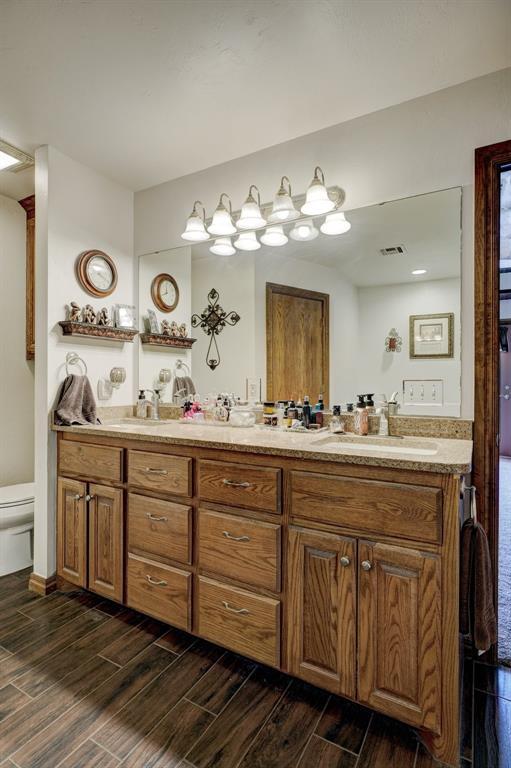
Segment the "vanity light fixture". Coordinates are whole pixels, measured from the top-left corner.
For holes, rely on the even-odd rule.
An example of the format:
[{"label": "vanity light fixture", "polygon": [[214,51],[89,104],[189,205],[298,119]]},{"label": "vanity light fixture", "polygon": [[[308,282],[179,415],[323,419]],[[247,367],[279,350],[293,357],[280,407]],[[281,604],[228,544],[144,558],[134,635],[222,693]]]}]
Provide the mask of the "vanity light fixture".
[{"label": "vanity light fixture", "polygon": [[422,268],[418,269],[413,270],[411,274],[415,276],[417,276],[422,275],[427,273],[427,270]]},{"label": "vanity light fixture", "polygon": [[336,203],[330,199],[327,189],[325,185],[324,174],[321,168],[317,166],[314,172],[314,177],[308,189],[307,189],[305,202],[301,209],[302,213],[308,215],[318,215],[332,211],[336,207]]},{"label": "vanity light fixture", "polygon": [[[219,203],[214,213],[212,221],[208,229],[209,233],[216,235],[230,235],[235,233],[236,229],[232,220],[232,206],[230,197],[225,192],[220,195]],[[223,198],[227,198],[229,207],[228,210],[223,202]]]},{"label": "vanity light fixture", "polygon": [[291,185],[287,176],[282,176],[280,187],[274,199],[272,211],[268,218],[269,223],[288,221],[298,218],[300,214],[295,207],[291,195]]},{"label": "vanity light fixture", "polygon": [[[205,228],[205,209],[201,202],[197,200],[194,204],[193,209],[187,220],[185,231],[184,231],[181,236],[184,240],[199,242],[209,239],[209,236]],[[198,210],[199,205],[202,209],[202,217]]]},{"label": "vanity light fixture", "polygon": [[289,234],[292,239],[298,241],[309,241],[315,239],[320,233],[311,220],[297,222]]},{"label": "vanity light fixture", "polygon": [[[252,184],[249,188],[249,193],[242,207],[239,219],[236,224],[237,228],[241,230],[255,229],[263,226],[266,224],[266,220],[262,216],[260,206],[260,193],[256,185]],[[257,201],[252,193],[252,190],[255,190],[257,194]]]},{"label": "vanity light fixture", "polygon": [[261,248],[261,244],[257,239],[255,232],[251,231],[246,232],[241,232],[238,237],[234,243],[235,247],[240,250],[247,251],[252,251],[257,250]]},{"label": "vanity light fixture", "polygon": [[211,253],[221,256],[229,256],[235,254],[236,250],[232,244],[230,237],[221,237],[216,239],[209,249]]},{"label": "vanity light fixture", "polygon": [[265,245],[277,247],[285,245],[288,241],[288,237],[284,232],[282,225],[274,225],[267,227],[265,233],[261,237],[261,242]]},{"label": "vanity light fixture", "polygon": [[343,211],[334,211],[326,216],[324,221],[320,228],[322,233],[328,235],[339,235],[345,233],[351,229],[351,223],[345,219],[345,215]]}]

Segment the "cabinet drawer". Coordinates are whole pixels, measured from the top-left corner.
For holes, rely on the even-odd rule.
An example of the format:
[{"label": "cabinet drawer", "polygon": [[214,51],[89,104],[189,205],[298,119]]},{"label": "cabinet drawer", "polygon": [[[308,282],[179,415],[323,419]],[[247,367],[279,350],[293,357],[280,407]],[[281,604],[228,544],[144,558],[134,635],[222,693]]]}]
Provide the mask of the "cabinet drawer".
[{"label": "cabinet drawer", "polygon": [[113,482],[122,482],[122,448],[107,446],[99,446],[71,441],[60,440],[59,453],[59,474],[76,476]]},{"label": "cabinet drawer", "polygon": [[186,564],[191,563],[191,507],[163,500],[130,493],[128,499],[128,546],[130,551],[139,550],[150,555],[155,555]]},{"label": "cabinet drawer", "polygon": [[172,625],[186,630],[190,630],[191,604],[191,594],[192,574],[185,571],[153,562],[130,554],[128,558],[127,579],[127,602],[128,606],[159,619]]},{"label": "cabinet drawer", "polygon": [[280,662],[280,601],[268,597],[264,597],[199,576],[198,625],[198,635],[269,665],[278,666]]},{"label": "cabinet drawer", "polygon": [[332,523],[364,532],[371,532],[437,543],[441,538],[442,508],[442,490],[437,488],[335,476],[304,472],[291,472],[292,516],[328,523]]},{"label": "cabinet drawer", "polygon": [[158,492],[184,496],[191,496],[191,481],[192,459],[178,456],[133,450],[128,450],[128,484]]},{"label": "cabinet drawer", "polygon": [[201,499],[214,502],[276,513],[280,513],[280,491],[281,473],[279,469],[215,461],[199,461],[199,495]]},{"label": "cabinet drawer", "polygon": [[251,520],[243,517],[201,510],[200,515],[199,544],[199,563],[201,568],[257,587],[261,587],[273,591],[279,591],[280,585],[281,526],[274,524]]}]

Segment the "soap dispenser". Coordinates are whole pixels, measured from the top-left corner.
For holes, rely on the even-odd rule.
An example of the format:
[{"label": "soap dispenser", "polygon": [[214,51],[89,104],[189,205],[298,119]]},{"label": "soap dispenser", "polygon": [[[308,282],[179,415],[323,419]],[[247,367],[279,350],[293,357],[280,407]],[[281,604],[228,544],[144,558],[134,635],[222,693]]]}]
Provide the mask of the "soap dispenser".
[{"label": "soap dispenser", "polygon": [[358,435],[364,436],[368,434],[368,414],[365,403],[364,395],[358,395],[358,400],[357,405],[355,411],[355,417],[354,421],[355,431]]},{"label": "soap dispenser", "polygon": [[136,414],[137,418],[147,418],[147,409],[149,404],[145,396],[145,392],[142,388],[139,392],[139,396],[137,401],[136,410]]}]

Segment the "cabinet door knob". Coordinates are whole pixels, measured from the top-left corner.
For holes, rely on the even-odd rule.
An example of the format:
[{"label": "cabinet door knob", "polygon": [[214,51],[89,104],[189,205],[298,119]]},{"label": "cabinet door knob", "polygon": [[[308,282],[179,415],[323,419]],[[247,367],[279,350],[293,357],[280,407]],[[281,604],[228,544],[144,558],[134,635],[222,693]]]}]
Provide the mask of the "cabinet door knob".
[{"label": "cabinet door knob", "polygon": [[341,566],[346,567],[348,567],[349,566],[351,562],[350,558],[346,556],[343,556],[340,558],[340,562]]},{"label": "cabinet door knob", "polygon": [[83,494],[75,494],[74,498],[77,502],[78,501],[84,498]]},{"label": "cabinet door knob", "polygon": [[371,562],[367,560],[363,560],[361,564],[362,569],[365,571],[370,571],[372,568],[372,564]]},{"label": "cabinet door knob", "polygon": [[88,494],[85,496],[85,500],[88,502],[94,499],[95,498],[94,494]]}]

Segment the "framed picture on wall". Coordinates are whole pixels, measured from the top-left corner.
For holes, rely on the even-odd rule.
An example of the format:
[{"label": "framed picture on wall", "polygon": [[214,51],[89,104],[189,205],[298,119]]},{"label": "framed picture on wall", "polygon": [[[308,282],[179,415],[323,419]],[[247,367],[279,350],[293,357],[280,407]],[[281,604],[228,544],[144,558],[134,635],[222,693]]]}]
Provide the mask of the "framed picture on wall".
[{"label": "framed picture on wall", "polygon": [[414,315],[410,316],[409,334],[410,338],[410,358],[416,359],[441,358],[454,358],[454,313],[440,313],[427,315]]}]

